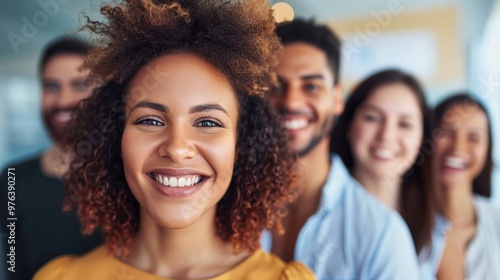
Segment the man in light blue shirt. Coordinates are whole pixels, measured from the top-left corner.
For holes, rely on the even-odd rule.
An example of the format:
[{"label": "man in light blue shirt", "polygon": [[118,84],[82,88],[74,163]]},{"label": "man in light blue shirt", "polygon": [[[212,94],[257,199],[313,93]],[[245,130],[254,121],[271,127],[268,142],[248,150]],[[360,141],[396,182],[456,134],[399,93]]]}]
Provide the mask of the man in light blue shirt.
[{"label": "man in light blue shirt", "polygon": [[340,41],[327,27],[300,20],[296,20],[278,25],[277,32],[284,46],[284,53],[276,70],[280,83],[269,93],[268,102],[281,113],[290,141],[288,145],[298,153],[300,169],[298,178],[303,191],[296,201],[289,207],[287,216],[284,221],[286,233],[282,236],[265,233],[262,239],[263,248],[271,251],[286,261],[295,260],[303,262],[311,268],[320,280],[351,279],[419,279],[416,253],[407,226],[398,214],[378,202],[351,176],[338,156],[329,154],[330,133],[336,115],[340,114],[343,109],[342,89],[339,80]]}]

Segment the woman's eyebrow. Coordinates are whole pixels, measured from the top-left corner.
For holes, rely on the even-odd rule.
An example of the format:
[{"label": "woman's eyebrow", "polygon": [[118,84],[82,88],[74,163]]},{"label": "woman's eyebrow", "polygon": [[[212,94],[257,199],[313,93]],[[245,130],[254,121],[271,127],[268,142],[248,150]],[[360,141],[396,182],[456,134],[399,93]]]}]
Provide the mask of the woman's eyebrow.
[{"label": "woman's eyebrow", "polygon": [[206,104],[202,104],[194,106],[189,109],[189,112],[190,114],[195,113],[213,110],[218,110],[224,113],[229,117],[229,115],[225,109],[219,105],[217,104],[212,103],[208,103]]},{"label": "woman's eyebrow", "polygon": [[148,108],[159,111],[164,113],[168,113],[169,111],[168,107],[165,106],[161,104],[149,101],[142,101],[138,103],[131,108],[131,112],[136,109],[139,108]]}]

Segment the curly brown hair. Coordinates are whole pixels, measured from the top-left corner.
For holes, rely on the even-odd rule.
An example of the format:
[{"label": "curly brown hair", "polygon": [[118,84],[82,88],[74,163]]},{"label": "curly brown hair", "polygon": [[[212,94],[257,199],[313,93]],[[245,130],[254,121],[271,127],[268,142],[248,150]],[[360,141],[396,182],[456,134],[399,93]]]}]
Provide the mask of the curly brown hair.
[{"label": "curly brown hair", "polygon": [[65,200],[65,211],[76,210],[81,220],[84,233],[90,233],[100,226],[104,233],[106,246],[113,252],[127,257],[131,241],[139,226],[139,203],[132,194],[125,179],[120,143],[124,128],[125,110],[125,97],[129,83],[140,68],[157,57],[180,52],[190,53],[206,59],[222,72],[232,84],[238,99],[240,115],[238,122],[237,156],[228,190],[218,203],[215,222],[219,237],[232,243],[236,253],[243,250],[253,251],[259,247],[260,234],[265,228],[282,232],[281,220],[285,213],[286,206],[296,194],[295,156],[287,147],[287,140],[279,115],[264,102],[262,95],[273,81],[272,70],[276,64],[281,47],[274,33],[275,24],[272,14],[265,0],[253,1],[170,1],[128,0],[116,6],[106,5],[100,8],[102,13],[107,19],[106,23],[88,19],[84,28],[90,29],[98,37],[95,42],[98,47],[85,60],[95,76],[105,77],[104,85],[96,89],[92,97],[82,102],[68,131],[67,138],[76,155],[66,176],[65,186],[68,194]]}]

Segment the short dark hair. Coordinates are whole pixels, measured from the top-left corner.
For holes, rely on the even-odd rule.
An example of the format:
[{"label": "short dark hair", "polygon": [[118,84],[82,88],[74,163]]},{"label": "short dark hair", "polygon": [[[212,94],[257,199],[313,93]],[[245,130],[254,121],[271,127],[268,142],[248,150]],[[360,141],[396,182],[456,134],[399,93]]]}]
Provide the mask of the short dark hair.
[{"label": "short dark hair", "polygon": [[374,74],[363,81],[356,87],[347,100],[344,111],[339,117],[333,129],[330,145],[330,151],[339,155],[350,170],[354,167],[355,160],[346,133],[350,127],[356,111],[373,93],[379,87],[390,84],[402,84],[410,88],[417,100],[423,119],[423,139],[417,159],[403,176],[400,200],[401,209],[400,213],[408,225],[413,238],[416,251],[419,252],[432,242],[432,232],[436,210],[436,202],[441,197],[430,153],[426,150],[425,139],[431,139],[432,119],[426,104],[424,92],[418,81],[411,75],[396,69],[389,69]]},{"label": "short dark hair", "polygon": [[312,20],[307,21],[302,19],[294,19],[296,20],[281,23],[277,25],[276,33],[283,45],[301,42],[313,45],[326,53],[329,65],[334,75],[334,84],[336,85],[339,81],[340,60],[341,42],[334,32],[325,25],[318,25]]},{"label": "short dark hair", "polygon": [[89,44],[79,39],[72,37],[60,37],[47,45],[42,52],[42,54],[39,66],[39,72],[42,73],[45,67],[49,60],[58,55],[65,54],[73,54],[80,55],[85,57],[89,52],[91,48]]},{"label": "short dark hair", "polygon": [[434,108],[434,118],[438,127],[445,116],[447,111],[458,105],[461,106],[472,106],[481,110],[485,114],[487,119],[489,144],[488,146],[486,163],[482,171],[473,181],[473,192],[482,196],[491,197],[491,181],[493,165],[492,152],[492,134],[490,118],[486,109],[479,101],[474,98],[474,96],[467,93],[459,93],[453,95],[442,101]]}]

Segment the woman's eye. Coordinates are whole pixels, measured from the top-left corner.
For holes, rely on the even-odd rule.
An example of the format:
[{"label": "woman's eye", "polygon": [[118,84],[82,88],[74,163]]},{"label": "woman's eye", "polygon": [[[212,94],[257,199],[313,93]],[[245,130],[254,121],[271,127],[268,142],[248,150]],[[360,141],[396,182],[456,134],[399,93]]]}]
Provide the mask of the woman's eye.
[{"label": "woman's eye", "polygon": [[451,136],[451,132],[447,129],[441,129],[443,128],[439,129],[437,134],[437,138],[440,139],[450,138]]},{"label": "woman's eye", "polygon": [[403,128],[407,129],[411,129],[413,126],[411,123],[407,122],[402,122],[401,124],[400,122],[400,127]]},{"label": "woman's eye", "polygon": [[195,126],[200,127],[221,127],[223,126],[219,123],[215,121],[209,120],[203,120],[196,123]]},{"label": "woman's eye", "polygon": [[366,115],[364,115],[363,118],[365,121],[372,122],[377,122],[379,118],[377,116],[368,114]]},{"label": "woman's eye", "polygon": [[475,143],[481,142],[480,141],[480,140],[479,136],[475,135],[469,135],[469,137],[468,137],[470,142]]},{"label": "woman's eye", "polygon": [[141,125],[158,126],[163,126],[164,124],[158,120],[154,119],[149,118],[145,119],[141,119],[135,122],[135,124]]}]

